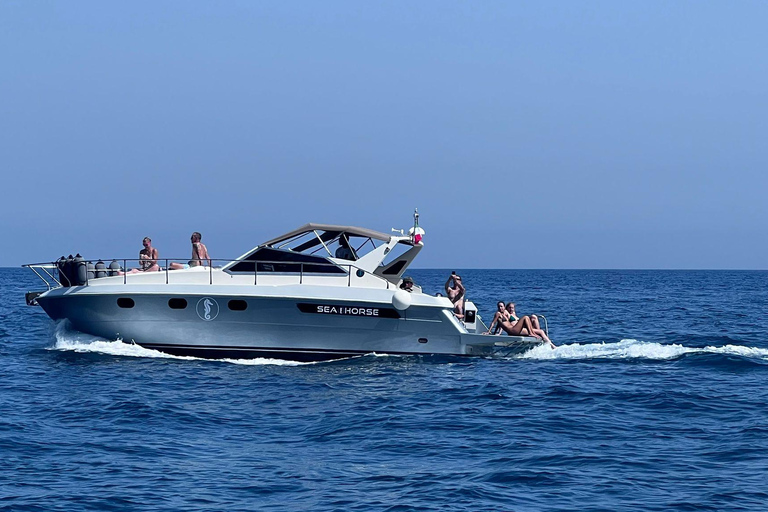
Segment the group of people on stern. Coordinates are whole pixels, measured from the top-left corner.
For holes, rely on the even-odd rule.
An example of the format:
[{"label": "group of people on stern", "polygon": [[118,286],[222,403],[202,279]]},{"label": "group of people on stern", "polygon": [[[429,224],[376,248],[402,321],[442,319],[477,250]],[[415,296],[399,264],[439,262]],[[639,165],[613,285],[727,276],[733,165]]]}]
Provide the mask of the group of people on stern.
[{"label": "group of people on stern", "polygon": [[511,302],[506,304],[502,301],[497,302],[497,310],[490,325],[489,330],[483,334],[497,335],[505,332],[511,336],[531,336],[542,339],[550,344],[553,349],[555,346],[541,327],[538,318],[535,314],[518,317],[515,310],[515,304]]},{"label": "group of people on stern", "polygon": [[[499,335],[504,332],[511,336],[530,336],[542,339],[555,348],[554,344],[541,327],[538,318],[535,314],[518,317],[515,311],[515,304],[511,302],[506,304],[500,300],[489,329],[485,334]],[[452,271],[444,286],[446,294],[454,305],[454,315],[460,320],[464,318],[464,305],[466,290],[459,275]]]},{"label": "group of people on stern", "polygon": [[[211,260],[206,247],[201,241],[203,236],[198,231],[191,234],[192,256],[190,260],[186,263],[171,262],[168,266],[169,270],[187,269],[193,267],[205,265],[210,266]],[[162,270],[158,262],[159,258],[159,254],[158,249],[152,246],[152,241],[149,237],[145,237],[142,241],[143,248],[139,253],[139,268],[131,270],[127,273],[149,272]]]}]

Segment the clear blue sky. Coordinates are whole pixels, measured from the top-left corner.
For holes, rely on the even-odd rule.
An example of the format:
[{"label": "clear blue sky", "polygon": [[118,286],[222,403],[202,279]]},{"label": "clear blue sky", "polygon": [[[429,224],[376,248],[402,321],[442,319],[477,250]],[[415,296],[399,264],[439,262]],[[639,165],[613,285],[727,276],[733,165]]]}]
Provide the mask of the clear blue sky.
[{"label": "clear blue sky", "polygon": [[464,268],[768,268],[768,143],[767,2],[492,2],[229,1],[35,2],[6,0],[0,4],[0,267],[47,260],[78,251],[87,257],[136,257],[143,236],[151,236],[163,257],[187,257],[191,231],[201,231],[213,257],[235,257],[258,243],[310,221],[359,225],[384,231],[410,225],[412,209],[418,205],[427,234],[417,266]]}]

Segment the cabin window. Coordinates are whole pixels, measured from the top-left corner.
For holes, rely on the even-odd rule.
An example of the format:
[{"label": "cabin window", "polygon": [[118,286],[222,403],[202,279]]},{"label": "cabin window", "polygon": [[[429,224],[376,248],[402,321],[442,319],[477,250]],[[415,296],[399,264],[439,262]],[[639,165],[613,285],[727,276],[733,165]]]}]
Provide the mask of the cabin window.
[{"label": "cabin window", "polygon": [[406,265],[407,260],[400,260],[395,263],[382,272],[382,274],[387,275],[396,275],[400,273]]},{"label": "cabin window", "polygon": [[336,274],[346,274],[345,270],[329,262],[326,258],[270,248],[261,248],[256,251],[231,267],[230,272],[243,272],[254,273],[254,264],[258,273],[309,273]]},{"label": "cabin window", "polygon": [[121,308],[133,308],[135,305],[135,301],[131,298],[121,297],[117,299],[117,305]]},{"label": "cabin window", "polygon": [[237,311],[244,311],[247,309],[247,305],[246,301],[242,300],[234,299],[236,300],[231,300],[228,302],[228,306],[230,310]]},{"label": "cabin window", "polygon": [[188,304],[186,299],[180,298],[173,298],[169,299],[168,304],[171,309],[184,309],[186,308]]}]

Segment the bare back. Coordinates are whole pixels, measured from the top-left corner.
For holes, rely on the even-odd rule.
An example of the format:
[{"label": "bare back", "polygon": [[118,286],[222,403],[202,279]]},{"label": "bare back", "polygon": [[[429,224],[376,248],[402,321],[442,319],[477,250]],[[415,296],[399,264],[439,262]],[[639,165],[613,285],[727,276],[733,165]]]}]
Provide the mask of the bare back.
[{"label": "bare back", "polygon": [[206,246],[201,242],[192,242],[192,257],[190,261],[190,266],[199,266],[203,264],[203,261],[210,260],[210,258]]}]

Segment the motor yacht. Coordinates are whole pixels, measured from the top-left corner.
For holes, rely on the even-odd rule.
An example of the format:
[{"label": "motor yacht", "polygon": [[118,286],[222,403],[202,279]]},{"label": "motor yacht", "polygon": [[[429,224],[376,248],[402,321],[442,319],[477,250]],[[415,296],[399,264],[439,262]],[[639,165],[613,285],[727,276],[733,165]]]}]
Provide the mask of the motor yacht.
[{"label": "motor yacht", "polygon": [[454,316],[454,305],[446,296],[425,294],[419,286],[403,286],[403,275],[425,245],[416,212],[413,227],[388,234],[360,227],[310,223],[259,245],[233,260],[203,260],[200,265],[170,271],[170,260],[159,260],[160,271],[127,272],[136,260],[90,261],[80,258],[63,258],[55,262],[23,265],[33,270],[47,285],[47,290],[27,293],[27,303],[40,306],[53,320],[67,321],[72,329],[108,339],[119,339],[170,354],[211,358],[274,358],[301,361],[323,361],[367,354],[437,354],[467,356],[509,355],[526,351],[542,343],[537,337],[482,336],[487,329],[472,301],[466,300],[464,318]]}]

